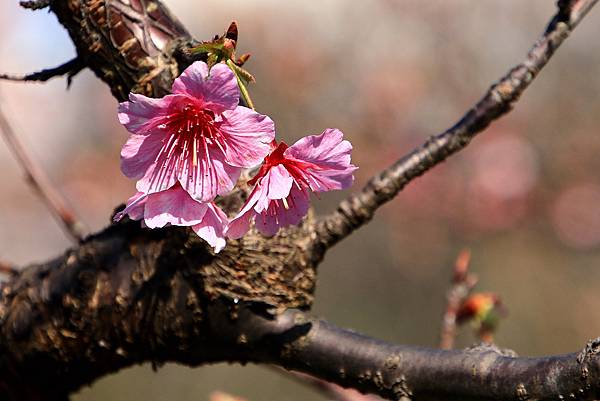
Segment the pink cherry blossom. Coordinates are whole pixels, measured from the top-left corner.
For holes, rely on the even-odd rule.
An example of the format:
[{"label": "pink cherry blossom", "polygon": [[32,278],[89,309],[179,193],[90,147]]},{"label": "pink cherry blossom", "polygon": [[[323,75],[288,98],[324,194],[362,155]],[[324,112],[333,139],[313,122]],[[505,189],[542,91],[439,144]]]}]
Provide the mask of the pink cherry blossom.
[{"label": "pink cherry blossom", "polygon": [[240,212],[230,223],[225,234],[231,238],[239,238],[247,232],[253,219],[258,231],[269,236],[274,235],[279,228],[298,224],[307,213],[309,208],[309,191],[318,192],[343,189],[351,185],[353,181],[353,173],[357,168],[351,164],[351,143],[343,139],[343,133],[336,129],[327,129],[321,135],[304,137],[289,147],[284,143],[273,145],[273,150],[266,158],[257,175],[249,183],[256,184]]},{"label": "pink cherry blossom", "polygon": [[128,101],[119,105],[119,120],[132,134],[121,152],[121,167],[124,175],[137,180],[137,190],[145,194],[157,193],[168,189],[178,183],[195,199],[208,203],[217,196],[228,192],[233,188],[242,169],[259,164],[268,153],[274,136],[274,124],[270,118],[238,105],[239,91],[234,73],[225,64],[217,64],[209,70],[207,64],[198,61],[192,64],[174,81],[171,94],[159,99],[131,93]]},{"label": "pink cherry blossom", "polygon": [[181,226],[190,226],[194,232],[209,243],[214,249],[217,254],[225,245],[224,231],[228,222],[226,214],[212,202],[208,203],[198,201],[192,198],[189,193],[182,188],[180,184],[175,184],[172,188],[162,191],[149,194],[138,192],[128,200],[126,208],[115,216],[116,221],[121,220],[127,213],[132,220],[143,220],[143,224],[149,228],[160,228],[168,225]]}]

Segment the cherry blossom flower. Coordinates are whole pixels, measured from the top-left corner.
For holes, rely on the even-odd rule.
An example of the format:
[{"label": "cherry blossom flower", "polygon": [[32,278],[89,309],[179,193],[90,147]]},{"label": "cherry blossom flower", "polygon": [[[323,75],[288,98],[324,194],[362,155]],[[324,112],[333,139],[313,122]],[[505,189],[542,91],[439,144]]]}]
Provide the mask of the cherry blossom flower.
[{"label": "cherry blossom flower", "polygon": [[351,143],[343,139],[343,133],[336,129],[327,129],[320,135],[304,137],[289,147],[283,142],[278,145],[272,143],[273,150],[266,158],[258,173],[249,183],[256,184],[238,215],[230,223],[225,234],[231,238],[240,238],[249,230],[251,221],[255,221],[256,229],[265,235],[272,236],[282,227],[298,224],[307,213],[309,208],[309,191],[320,192],[348,188],[353,183],[353,173],[357,168],[351,164]]},{"label": "cherry blossom flower", "polygon": [[190,226],[194,232],[209,243],[214,249],[217,254],[225,245],[224,231],[228,222],[226,214],[217,206],[213,203],[201,202],[194,199],[177,183],[172,188],[162,191],[149,194],[138,192],[128,200],[126,208],[115,216],[115,220],[119,222],[127,213],[132,220],[143,220],[143,224],[149,228],[160,228],[168,225],[181,226]]},{"label": "cherry blossom flower", "polygon": [[271,119],[252,110],[238,105],[240,93],[235,76],[226,64],[218,64],[209,69],[205,63],[198,61],[186,69],[173,83],[172,93],[159,99],[131,93],[128,101],[119,105],[119,120],[132,134],[121,151],[121,169],[126,176],[137,180],[137,191],[146,194],[158,193],[173,187],[177,182],[195,199],[208,203],[217,196],[228,192],[234,187],[242,168],[252,167],[259,164],[269,152],[274,135],[274,125]]}]

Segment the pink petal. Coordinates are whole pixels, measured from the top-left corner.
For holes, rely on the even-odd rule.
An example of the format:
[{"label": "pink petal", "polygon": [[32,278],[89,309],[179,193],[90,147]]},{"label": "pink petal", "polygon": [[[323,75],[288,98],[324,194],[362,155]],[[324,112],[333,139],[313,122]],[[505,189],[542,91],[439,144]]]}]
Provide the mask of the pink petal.
[{"label": "pink petal", "polygon": [[240,213],[246,209],[247,205],[252,204],[254,211],[259,213],[268,208],[269,202],[268,192],[269,190],[268,181],[265,181],[263,176],[258,182],[249,197],[245,204]]},{"label": "pink petal", "polygon": [[168,95],[160,99],[147,97],[139,94],[130,93],[128,101],[120,103],[118,109],[118,120],[122,124],[132,133],[140,135],[144,135],[154,131],[163,123],[166,116],[170,113],[173,105],[184,100],[181,95]]},{"label": "pink petal", "polygon": [[[226,232],[228,237],[235,239],[243,236],[249,229],[252,217],[259,216],[261,212],[272,211],[273,200],[286,198],[290,193],[294,181],[287,170],[281,165],[277,165],[270,169],[265,176],[260,179],[252,191],[247,200],[238,214],[230,223]],[[277,231],[277,227],[273,227],[269,232],[273,230]]]},{"label": "pink petal", "polygon": [[286,168],[282,165],[276,165],[269,170],[264,177],[260,180],[262,185],[266,186],[267,190],[264,196],[269,199],[282,199],[287,197],[290,193],[294,180]]},{"label": "pink petal", "polygon": [[184,189],[197,200],[205,202],[210,202],[218,195],[222,195],[231,191],[237,182],[241,171],[240,167],[234,167],[225,162],[222,152],[216,147],[209,147],[207,152],[209,156],[203,155],[197,159],[197,163],[194,167],[188,159],[184,159],[182,168],[176,172],[179,181]]},{"label": "pink petal", "polygon": [[286,227],[292,225],[297,225],[308,212],[310,205],[308,194],[294,186],[286,199],[287,207],[283,201],[279,200],[274,200],[270,202],[267,210],[259,214],[256,214],[255,221],[255,225],[257,230],[266,236],[274,236],[280,228]]},{"label": "pink petal", "polygon": [[192,228],[197,234],[211,245],[214,249],[215,253],[219,253],[224,247],[226,243],[224,233],[226,226],[227,228],[228,220],[227,215],[217,206],[213,203],[209,203],[204,217],[200,223],[193,226]]},{"label": "pink petal", "polygon": [[[241,238],[249,230],[251,218],[255,215],[254,207],[260,199],[267,199],[263,194],[266,187],[260,185],[260,182],[252,191],[240,211],[233,220],[231,220],[226,230],[226,235],[230,238],[234,239]],[[268,200],[263,202],[268,206]]]},{"label": "pink petal", "polygon": [[228,238],[237,239],[242,237],[246,234],[250,227],[250,223],[252,216],[253,218],[255,213],[252,209],[244,211],[246,212],[237,215],[229,224],[227,228],[225,233]]},{"label": "pink petal", "polygon": [[140,135],[132,134],[121,150],[121,171],[128,177],[134,179],[139,179],[143,177],[154,162],[163,144],[166,134],[160,133],[154,133],[149,135]]},{"label": "pink petal", "polygon": [[[264,235],[268,236],[272,236],[276,234],[279,228],[298,224],[307,213],[310,206],[309,197],[307,193],[302,191],[295,186],[292,186],[285,203],[281,199],[271,200],[265,195],[267,186],[259,184],[255,187],[242,209],[234,219],[230,222],[226,232],[227,237],[234,239],[240,238],[249,230],[251,219],[255,220],[256,229]],[[259,204],[264,205],[264,207],[259,206]]]},{"label": "pink petal", "polygon": [[[169,189],[178,181],[185,190],[194,198],[203,202],[210,202],[218,195],[228,193],[235,186],[242,168],[232,166],[225,162],[221,149],[214,145],[209,145],[205,149],[203,144],[199,146],[196,160],[190,157],[188,152],[176,152],[170,156],[158,158],[157,162],[149,164],[145,175],[135,184],[139,192],[154,193]],[[171,145],[164,143],[165,150]],[[169,141],[174,140],[170,137]]]},{"label": "pink petal", "polygon": [[297,187],[293,187],[287,199],[288,206],[280,216],[280,222],[283,227],[291,225],[297,225],[307,214],[310,208],[310,198],[307,190],[302,190]]},{"label": "pink petal", "polygon": [[234,110],[225,112],[222,116],[223,119],[219,127],[220,131],[224,134],[224,139],[227,145],[226,149],[226,159],[230,164],[241,167],[251,167],[261,163],[270,150],[270,145],[275,136],[275,130],[273,121],[267,116],[258,113],[246,107],[239,106]]},{"label": "pink petal", "polygon": [[312,190],[316,192],[348,188],[352,183],[354,178],[352,173],[357,169],[351,162],[351,156],[352,146],[349,141],[343,140],[343,136],[342,132],[336,129],[327,129],[321,135],[304,137],[288,148],[284,153],[285,157],[293,160],[304,161],[314,165],[315,167],[309,167],[306,172],[306,177]]},{"label": "pink petal", "polygon": [[204,107],[218,114],[222,113],[226,110],[232,110],[238,105],[240,93],[235,76],[229,67],[221,63],[217,64],[211,68],[209,73],[206,63],[200,61],[196,61],[185,70],[174,82],[172,88],[172,92],[176,94],[185,94],[195,98],[201,101]]},{"label": "pink petal", "polygon": [[192,95],[195,95],[190,90],[199,82],[203,82],[208,77],[209,69],[207,64],[202,61],[196,61],[186,68],[174,81],[172,87],[172,93],[182,93]]},{"label": "pink petal", "polygon": [[[177,181],[177,176],[176,171],[171,164],[167,165],[161,165],[157,163],[151,163],[148,167],[144,176],[136,182],[136,189],[141,192],[148,194],[157,193],[163,191],[165,191],[174,186]],[[172,160],[172,162],[176,162],[176,160]]]},{"label": "pink petal", "polygon": [[163,227],[168,224],[179,226],[191,226],[202,222],[208,208],[206,204],[196,201],[185,191],[178,185],[173,188],[149,195],[146,204],[144,214],[144,220],[148,228],[156,228]]},{"label": "pink petal", "polygon": [[321,135],[311,135],[302,138],[288,148],[284,153],[285,156],[291,156],[298,159],[312,162],[318,164],[330,165],[334,166],[337,164],[344,166],[350,164],[350,152],[352,148],[351,144],[347,141],[343,141],[343,133],[336,129],[326,129]]},{"label": "pink petal", "polygon": [[[275,235],[279,231],[280,226],[276,217],[266,214],[269,212],[265,212],[256,214],[255,219],[255,226],[258,231],[265,236],[271,237]],[[278,213],[278,207],[272,206],[274,213]]]},{"label": "pink petal", "polygon": [[131,220],[139,220],[143,218],[144,209],[147,198],[146,194],[138,192],[126,201],[126,207],[120,212],[114,215],[114,221],[120,221],[128,213]]},{"label": "pink petal", "polygon": [[309,177],[308,179],[310,188],[316,192],[320,192],[334,190],[339,190],[347,188],[351,186],[354,180],[353,172],[358,168],[354,166],[351,166],[344,170],[318,170],[308,169]]}]

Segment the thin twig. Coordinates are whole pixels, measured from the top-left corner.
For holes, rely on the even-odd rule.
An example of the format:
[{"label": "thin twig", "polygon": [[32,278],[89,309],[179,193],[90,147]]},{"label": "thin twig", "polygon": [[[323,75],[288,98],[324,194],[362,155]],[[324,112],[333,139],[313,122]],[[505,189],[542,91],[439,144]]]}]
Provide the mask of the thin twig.
[{"label": "thin twig", "polygon": [[25,82],[29,81],[44,82],[52,78],[60,76],[67,75],[67,86],[70,86],[73,77],[86,66],[80,58],[77,57],[56,67],[45,69],[37,72],[26,74],[5,74],[7,73],[0,74],[0,79],[14,81],[18,81]]},{"label": "thin twig", "polygon": [[446,297],[447,301],[446,308],[442,321],[440,337],[440,349],[452,349],[454,344],[456,333],[457,317],[457,313],[461,305],[467,297],[477,282],[477,278],[469,272],[469,266],[471,254],[469,249],[461,251],[456,260],[453,272],[452,282],[452,286],[449,290]]},{"label": "thin twig", "polygon": [[355,230],[370,221],[379,207],[391,200],[410,182],[468,145],[472,139],[492,122],[509,112],[514,104],[546,64],[557,49],[598,0],[560,0],[557,14],[552,19],[544,32],[529,52],[523,62],[513,68],[495,84],[491,86],[482,99],[475,105],[454,125],[441,134],[431,137],[423,144],[372,178],[359,193],[351,196],[340,203],[336,211],[316,222],[315,230],[325,249],[330,247],[349,235]]},{"label": "thin twig", "polygon": [[82,229],[82,224],[76,217],[74,213],[67,205],[67,203],[58,191],[54,189],[45,173],[29,156],[27,150],[19,140],[13,129],[0,107],[0,131],[10,149],[25,172],[26,180],[46,205],[53,213],[63,228],[65,232],[74,243],[78,243],[83,238]]}]

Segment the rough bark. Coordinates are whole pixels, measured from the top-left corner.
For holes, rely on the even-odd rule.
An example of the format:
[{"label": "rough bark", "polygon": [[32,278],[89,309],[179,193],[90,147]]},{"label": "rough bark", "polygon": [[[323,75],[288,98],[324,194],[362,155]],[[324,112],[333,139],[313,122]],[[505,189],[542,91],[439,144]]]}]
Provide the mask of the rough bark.
[{"label": "rough bark", "polygon": [[[512,69],[461,121],[374,178],[361,193],[341,204],[337,212],[318,221],[311,216],[300,226],[284,230],[274,238],[265,238],[253,232],[238,241],[231,241],[218,256],[186,228],[148,230],[131,221],[114,224],[51,261],[27,267],[0,287],[0,400],[64,400],[83,385],[126,366],[146,362],[157,364],[170,361],[193,366],[219,361],[273,363],[367,392],[373,392],[388,398],[443,399],[592,399],[599,395],[600,377],[597,343],[590,343],[584,353],[533,359],[503,355],[500,351],[481,348],[461,351],[443,351],[388,344],[317,321],[295,309],[309,309],[316,280],[316,268],[328,248],[368,221],[380,205],[394,197],[408,182],[467,145],[471,138],[508,110],[596,0],[561,0],[554,18],[523,64]],[[194,42],[181,24],[156,0],[41,0],[24,2],[32,10],[48,5],[73,38],[80,61],[108,84],[117,100],[124,100],[131,90],[158,97],[168,92],[173,78],[191,61],[184,50]],[[226,211],[237,210],[247,193],[243,187],[220,201]]]},{"label": "rough bark", "polygon": [[307,307],[314,281],[313,269],[305,268],[299,262],[315,255],[303,239],[307,235],[301,230],[283,234],[286,243],[265,249],[265,243],[252,234],[228,247],[217,259],[203,242],[186,230],[175,228],[160,230],[140,229],[139,222],[128,221],[111,227],[87,239],[78,247],[47,263],[28,267],[15,279],[2,285],[0,299],[0,388],[5,399],[62,399],[82,386],[103,375],[137,363],[172,361],[199,364],[208,361],[201,358],[212,348],[204,344],[224,334],[210,328],[213,319],[207,319],[206,310],[219,300],[231,304],[223,316],[227,319],[235,317],[236,308],[243,303],[260,305],[265,312],[277,313],[277,308]]},{"label": "rough bark", "polygon": [[437,350],[411,346],[389,344],[351,331],[338,328],[324,321],[308,317],[302,312],[290,311],[273,319],[261,317],[250,311],[239,311],[240,319],[217,329],[224,333],[244,333],[246,340],[245,346],[250,361],[274,363],[290,369],[298,370],[363,392],[374,393],[391,400],[407,399],[430,400],[528,400],[597,399],[600,394],[600,339],[589,342],[582,352],[556,356],[537,358],[518,358],[513,351],[482,345],[459,351]]}]

